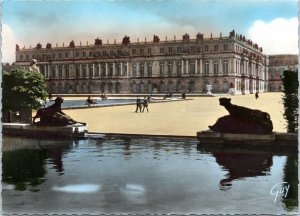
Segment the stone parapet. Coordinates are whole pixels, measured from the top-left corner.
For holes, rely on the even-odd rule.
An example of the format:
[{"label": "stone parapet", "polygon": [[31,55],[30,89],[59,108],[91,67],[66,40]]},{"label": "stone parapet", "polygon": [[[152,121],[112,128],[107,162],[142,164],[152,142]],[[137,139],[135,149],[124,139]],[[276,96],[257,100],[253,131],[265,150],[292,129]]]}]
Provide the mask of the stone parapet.
[{"label": "stone parapet", "polygon": [[87,125],[77,124],[65,126],[37,126],[29,124],[15,123],[3,123],[2,127],[2,131],[4,135],[23,136],[27,136],[37,138],[49,137],[53,138],[60,137],[58,138],[65,137],[84,137],[88,130],[88,126]]}]

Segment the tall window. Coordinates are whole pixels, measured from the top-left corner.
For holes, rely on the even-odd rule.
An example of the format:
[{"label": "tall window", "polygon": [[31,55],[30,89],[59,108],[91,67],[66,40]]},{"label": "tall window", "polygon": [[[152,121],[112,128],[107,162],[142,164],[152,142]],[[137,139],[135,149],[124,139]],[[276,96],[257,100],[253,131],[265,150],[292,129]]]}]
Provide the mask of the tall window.
[{"label": "tall window", "polygon": [[86,77],[87,73],[87,69],[86,65],[83,65],[82,67],[82,71],[83,77]]},{"label": "tall window", "polygon": [[219,66],[218,61],[214,61],[213,68],[214,74],[218,74],[219,70]]},{"label": "tall window", "polygon": [[151,48],[148,48],[148,54],[151,54],[152,52]]},{"label": "tall window", "polygon": [[190,69],[188,70],[190,70],[190,74],[195,74],[195,61],[191,61]]},{"label": "tall window", "polygon": [[223,62],[223,72],[224,74],[228,74],[228,62],[229,61],[225,60]]},{"label": "tall window", "polygon": [[80,65],[76,65],[76,77],[80,77]]},{"label": "tall window", "polygon": [[149,63],[147,65],[148,69],[147,67],[148,77],[152,77],[152,65],[153,64]]},{"label": "tall window", "polygon": [[207,45],[206,44],[204,48],[205,52],[208,52],[209,50],[209,46]]},{"label": "tall window", "polygon": [[66,78],[69,78],[70,77],[69,70],[69,66],[67,65],[65,65],[65,72]]},{"label": "tall window", "polygon": [[173,63],[172,65],[171,61],[168,65],[168,76],[172,76]]},{"label": "tall window", "polygon": [[164,76],[164,63],[160,63],[160,76]]},{"label": "tall window", "polygon": [[180,76],[181,75],[181,71],[182,67],[181,69],[182,65],[181,67],[181,61],[179,61],[177,65],[177,76]]},{"label": "tall window", "polygon": [[218,45],[214,45],[214,51],[218,51]]},{"label": "tall window", "polygon": [[144,64],[142,64],[144,63],[140,64],[140,76],[143,77],[144,77]]},{"label": "tall window", "polygon": [[171,53],[172,53],[173,49],[172,51],[172,47],[168,47],[168,52]]},{"label": "tall window", "polygon": [[135,63],[133,66],[133,72],[132,76],[135,77],[136,77],[137,67]]},{"label": "tall window", "polygon": [[204,74],[209,74],[209,63],[210,62],[206,61],[204,63]]},{"label": "tall window", "polygon": [[92,77],[94,72],[92,63],[90,66],[89,64],[89,76]]},{"label": "tall window", "polygon": [[164,48],[160,48],[160,53],[164,53],[165,52]]},{"label": "tall window", "polygon": [[228,51],[228,44],[224,44],[224,51]]}]

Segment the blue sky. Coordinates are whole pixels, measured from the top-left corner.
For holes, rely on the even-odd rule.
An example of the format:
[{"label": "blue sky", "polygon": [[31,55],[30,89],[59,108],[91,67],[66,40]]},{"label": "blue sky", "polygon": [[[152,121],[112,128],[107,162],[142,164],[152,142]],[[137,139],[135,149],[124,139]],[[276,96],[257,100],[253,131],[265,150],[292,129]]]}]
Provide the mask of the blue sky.
[{"label": "blue sky", "polygon": [[[193,38],[199,31],[208,37],[212,32],[216,37],[221,33],[226,36],[233,29],[262,46],[267,54],[280,53],[293,53],[298,52],[297,46],[298,4],[297,0],[168,0],[125,0],[77,1],[12,1],[4,0],[2,5],[3,53],[3,61],[11,61],[16,43],[23,47],[35,46],[39,41],[44,47],[47,42],[61,46],[63,42],[67,44],[73,39],[77,45],[81,40],[84,45],[88,40],[91,44],[97,36],[104,41],[108,40],[112,43],[115,38],[119,43],[125,35],[130,36],[131,41],[142,40],[152,40],[153,34],[159,35],[161,39],[174,37],[181,38],[183,34],[188,33]],[[279,46],[276,50],[274,46],[284,39],[283,37],[288,38],[289,43]]]}]

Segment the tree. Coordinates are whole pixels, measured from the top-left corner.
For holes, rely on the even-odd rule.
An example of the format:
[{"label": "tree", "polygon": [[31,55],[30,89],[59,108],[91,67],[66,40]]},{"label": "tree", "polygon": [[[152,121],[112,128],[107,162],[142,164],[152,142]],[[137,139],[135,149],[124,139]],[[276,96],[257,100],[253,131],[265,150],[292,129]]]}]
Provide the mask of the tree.
[{"label": "tree", "polygon": [[299,84],[298,79],[298,71],[294,71],[286,70],[283,73],[282,79],[283,83],[283,91],[284,95],[283,96],[284,112],[283,116],[287,122],[287,132],[296,133],[298,130],[298,103],[299,105],[298,96],[298,88]]},{"label": "tree", "polygon": [[15,69],[9,72],[3,72],[3,76],[2,87],[3,91],[2,106],[3,112],[8,112],[10,111],[15,112],[19,111],[37,109],[42,106],[41,101],[45,100],[47,96],[47,86],[44,81],[44,78],[42,74],[36,72],[32,72],[22,69]]}]

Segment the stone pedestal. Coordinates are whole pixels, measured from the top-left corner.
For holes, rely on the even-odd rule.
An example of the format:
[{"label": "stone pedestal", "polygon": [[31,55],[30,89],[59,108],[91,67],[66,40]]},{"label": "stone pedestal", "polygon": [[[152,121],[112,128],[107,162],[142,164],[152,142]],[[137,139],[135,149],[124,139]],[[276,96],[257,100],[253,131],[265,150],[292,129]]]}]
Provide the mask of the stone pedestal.
[{"label": "stone pedestal", "polygon": [[206,85],[207,95],[211,95],[212,93],[211,94],[212,86],[213,85]]}]

